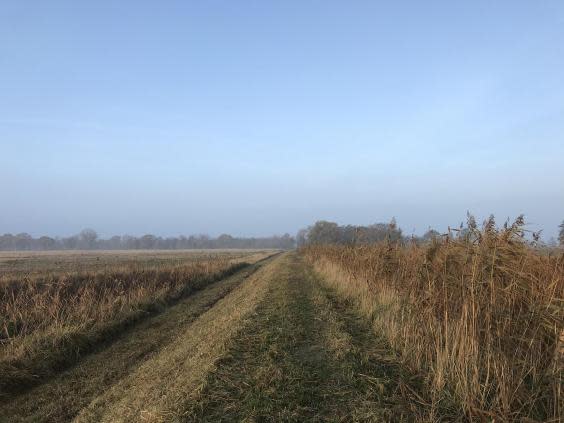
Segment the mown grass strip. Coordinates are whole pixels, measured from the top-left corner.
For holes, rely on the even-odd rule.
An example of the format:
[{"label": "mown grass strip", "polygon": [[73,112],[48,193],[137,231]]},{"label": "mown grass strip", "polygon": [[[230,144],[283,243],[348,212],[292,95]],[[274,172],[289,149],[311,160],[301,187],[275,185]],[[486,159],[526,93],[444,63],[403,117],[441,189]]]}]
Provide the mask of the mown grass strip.
[{"label": "mown grass strip", "polygon": [[413,421],[424,406],[412,401],[402,392],[408,389],[418,392],[418,383],[397,361],[389,348],[374,336],[369,324],[347,309],[343,302],[336,308],[334,300],[294,253],[287,266],[283,269],[251,321],[239,334],[224,357],[217,364],[217,369],[209,375],[201,392],[189,402],[182,421],[314,421]]}]

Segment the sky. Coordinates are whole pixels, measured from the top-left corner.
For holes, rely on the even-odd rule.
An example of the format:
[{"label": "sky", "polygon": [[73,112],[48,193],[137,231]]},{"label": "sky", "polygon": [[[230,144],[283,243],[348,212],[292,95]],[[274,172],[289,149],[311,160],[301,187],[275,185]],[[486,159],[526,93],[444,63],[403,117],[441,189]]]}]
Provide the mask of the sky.
[{"label": "sky", "polygon": [[0,233],[67,236],[89,226],[101,235],[153,233],[164,236],[199,233],[255,236],[290,233],[321,219],[347,224],[365,224],[396,219],[406,234],[420,234],[430,227],[442,230],[464,221],[468,210],[482,220],[492,212],[500,222],[524,213],[531,230],[543,229],[546,237],[554,236],[564,217],[564,1],[552,1],[292,1],[51,1],[1,0],[0,5]]}]

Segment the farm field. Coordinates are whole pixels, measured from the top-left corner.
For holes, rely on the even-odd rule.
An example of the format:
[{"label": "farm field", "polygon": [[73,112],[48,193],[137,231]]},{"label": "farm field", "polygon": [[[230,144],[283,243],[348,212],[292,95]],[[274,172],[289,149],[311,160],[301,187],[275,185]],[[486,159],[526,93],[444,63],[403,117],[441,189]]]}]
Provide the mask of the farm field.
[{"label": "farm field", "polygon": [[11,276],[56,273],[105,270],[118,267],[149,267],[157,265],[167,265],[180,264],[210,258],[222,257],[234,260],[253,256],[258,258],[268,253],[268,250],[236,250],[232,249],[224,250],[192,250],[93,250],[77,251],[73,250],[53,251],[0,251],[0,277],[6,278]]},{"label": "farm field", "polygon": [[[3,332],[0,354],[0,422],[75,422],[310,421],[449,421],[482,420],[488,415],[500,417],[500,421],[518,419],[518,413],[537,417],[536,421],[558,421],[559,403],[556,381],[561,372],[556,361],[528,362],[525,371],[514,362],[512,370],[532,373],[543,382],[524,387],[534,401],[523,411],[524,396],[514,398],[520,408],[504,410],[493,403],[481,402],[482,409],[471,408],[460,387],[448,380],[448,363],[444,364],[446,382],[438,387],[432,359],[418,367],[394,334],[387,331],[383,322],[422,351],[430,340],[421,335],[418,341],[409,313],[418,312],[429,331],[438,330],[424,307],[413,310],[393,297],[406,290],[382,291],[369,275],[383,279],[397,273],[407,278],[407,269],[392,267],[407,262],[406,253],[415,261],[430,247],[398,247],[383,245],[355,250],[336,246],[309,247],[296,251],[224,251],[120,253],[103,252],[34,255],[28,265],[22,255],[1,280]],[[501,259],[527,258],[530,272],[540,271],[551,289],[536,291],[536,301],[546,301],[545,307],[557,307],[562,288],[562,260],[524,250]],[[527,316],[553,323],[544,332],[531,335],[538,355],[557,350],[561,310],[554,308],[547,313]],[[452,243],[434,247],[437,261],[454,252]],[[12,311],[24,305],[19,284],[26,287],[27,314]],[[393,313],[404,311],[406,326],[402,326]],[[521,287],[531,273],[519,273]],[[65,271],[57,270],[56,263],[69,263]],[[374,284],[366,290],[360,280]],[[399,281],[390,281],[389,287],[396,289]],[[74,261],[81,271],[69,270]],[[66,290],[52,288],[58,284],[66,285]],[[524,322],[534,329],[535,319]],[[526,357],[530,351],[513,350]],[[533,336],[543,337],[542,346]],[[47,270],[41,275],[41,261]],[[85,284],[93,289],[80,291]],[[31,276],[23,278],[26,268]],[[491,353],[484,345],[482,353]]]}]

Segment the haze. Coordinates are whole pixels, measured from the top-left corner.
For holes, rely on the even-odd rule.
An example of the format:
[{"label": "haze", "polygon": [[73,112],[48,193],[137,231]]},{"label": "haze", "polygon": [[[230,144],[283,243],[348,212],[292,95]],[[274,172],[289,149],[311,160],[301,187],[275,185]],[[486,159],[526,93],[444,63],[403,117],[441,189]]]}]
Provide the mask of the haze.
[{"label": "haze", "polygon": [[564,1],[432,2],[341,2],[333,1],[79,2],[4,1],[0,8],[0,232],[69,235],[91,226],[103,236],[123,233],[168,235],[200,233],[256,236],[292,232],[321,219],[357,225],[390,220],[394,215],[405,233],[422,233],[430,226],[442,230],[465,219],[467,209],[482,218],[493,212],[500,221],[524,212],[532,230],[544,229],[545,236],[554,236],[564,216]]}]

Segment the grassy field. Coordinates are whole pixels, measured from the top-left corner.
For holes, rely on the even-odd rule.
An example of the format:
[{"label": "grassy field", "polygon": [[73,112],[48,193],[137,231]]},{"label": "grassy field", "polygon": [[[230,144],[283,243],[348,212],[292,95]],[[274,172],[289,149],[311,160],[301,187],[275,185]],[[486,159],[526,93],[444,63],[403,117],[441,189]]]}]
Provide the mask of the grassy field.
[{"label": "grassy field", "polygon": [[[280,254],[272,251],[172,252],[67,254],[33,256],[28,265],[21,260],[2,276],[0,311],[4,329],[0,353],[0,422],[76,422],[307,421],[362,422],[501,421],[559,421],[561,416],[562,302],[562,256],[539,254],[507,234],[495,232],[471,244],[451,240],[411,246],[385,244],[369,247],[317,247]],[[502,398],[507,382],[513,383],[513,397]],[[58,269],[56,262],[70,263]]]},{"label": "grassy field", "polygon": [[64,251],[0,251],[0,278],[36,275],[42,276],[47,273],[88,272],[118,268],[130,268],[149,267],[159,265],[177,265],[200,260],[221,257],[234,260],[251,256],[259,257],[268,251],[262,250],[93,250],[84,251],[66,250]]},{"label": "grassy field", "polygon": [[136,254],[127,251],[114,254],[107,252],[63,254],[11,254],[4,262],[9,268],[0,277],[0,397],[36,383],[75,362],[86,352],[96,348],[98,344],[129,326],[209,284],[269,255],[267,252],[240,252],[196,253],[176,252],[172,253],[156,252]]}]

